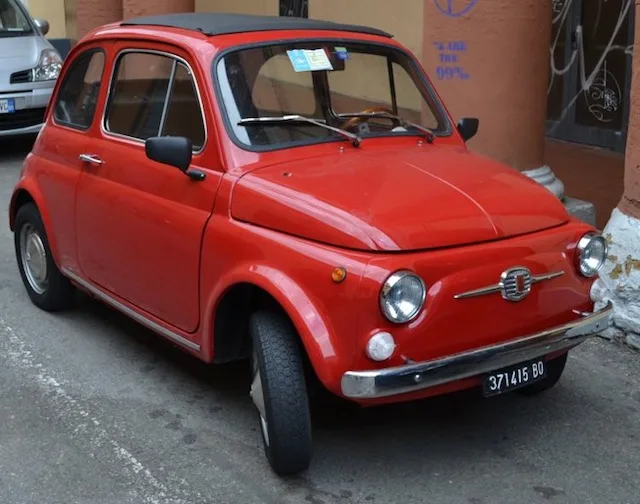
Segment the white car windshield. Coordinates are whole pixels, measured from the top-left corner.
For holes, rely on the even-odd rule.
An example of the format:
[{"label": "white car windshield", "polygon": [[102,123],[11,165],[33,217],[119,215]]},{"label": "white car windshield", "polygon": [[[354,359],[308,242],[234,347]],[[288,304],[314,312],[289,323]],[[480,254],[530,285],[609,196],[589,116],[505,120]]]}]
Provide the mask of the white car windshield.
[{"label": "white car windshield", "polygon": [[431,141],[434,136],[449,134],[450,126],[442,107],[431,87],[415,63],[404,51],[388,45],[360,42],[304,41],[296,40],[290,42],[240,48],[226,53],[214,63],[214,74],[230,134],[237,143],[252,150],[270,150],[308,144],[349,139],[351,134],[364,141],[368,138],[399,135],[419,136]]},{"label": "white car windshield", "polygon": [[32,32],[32,28],[27,18],[22,9],[18,4],[19,0],[0,0],[0,37],[18,35]]}]

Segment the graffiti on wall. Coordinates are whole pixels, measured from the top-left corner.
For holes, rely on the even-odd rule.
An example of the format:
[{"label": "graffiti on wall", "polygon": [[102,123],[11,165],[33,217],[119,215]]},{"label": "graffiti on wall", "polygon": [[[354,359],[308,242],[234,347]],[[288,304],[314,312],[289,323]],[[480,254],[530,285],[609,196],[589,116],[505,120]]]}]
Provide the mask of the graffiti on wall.
[{"label": "graffiti on wall", "polygon": [[467,44],[463,41],[437,41],[433,43],[438,53],[438,60],[439,64],[436,69],[436,75],[439,80],[443,80],[460,79],[465,80],[469,78],[469,74],[465,72],[461,66],[460,57],[467,49]]},{"label": "graffiti on wall", "polygon": [[[466,41],[457,40],[453,41],[435,41],[434,44],[438,53],[438,65],[436,68],[436,75],[439,80],[445,80],[458,79],[465,80],[469,78],[469,74],[463,69],[461,58],[467,49],[467,45]],[[449,17],[459,17],[469,12],[476,4],[479,0],[433,0],[436,7],[441,13]]]},{"label": "graffiti on wall", "polygon": [[[589,73],[585,64],[585,37],[584,28],[580,23],[576,26],[572,35],[573,41],[568,63],[563,67],[556,66],[555,59],[555,53],[558,48],[563,26],[569,29],[569,15],[575,0],[553,0],[553,22],[556,34],[551,43],[550,72],[550,80],[548,88],[548,95],[551,90],[555,79],[562,78],[572,70],[577,70],[579,77],[579,85],[575,95],[571,98],[562,111],[556,125],[564,119],[569,111],[581,97],[585,100],[589,111],[597,120],[604,123],[612,121],[616,113],[622,105],[623,96],[621,84],[611,71],[607,70],[607,57],[614,51],[621,51],[627,54],[632,54],[632,46],[622,46],[614,43],[630,11],[634,4],[633,0],[622,0],[616,23],[611,32],[608,41],[604,44],[599,58]],[[597,13],[594,31],[598,26],[602,10],[606,6],[607,0],[598,0]]]},{"label": "graffiti on wall", "polygon": [[479,0],[434,0],[434,3],[437,9],[447,16],[452,17],[459,17],[468,13],[476,4]]}]

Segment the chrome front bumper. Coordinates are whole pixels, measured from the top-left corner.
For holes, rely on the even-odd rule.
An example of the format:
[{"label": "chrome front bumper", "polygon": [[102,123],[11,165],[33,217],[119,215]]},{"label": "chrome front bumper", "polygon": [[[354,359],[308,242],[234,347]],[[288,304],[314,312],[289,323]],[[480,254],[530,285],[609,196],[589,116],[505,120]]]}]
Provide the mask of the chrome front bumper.
[{"label": "chrome front bumper", "polygon": [[572,322],[531,335],[495,345],[480,348],[470,351],[419,363],[370,371],[349,371],[343,374],[341,382],[342,393],[346,398],[363,399],[371,399],[413,392],[475,376],[562,350],[567,350],[580,344],[588,337],[606,329],[612,322],[612,306],[610,302],[604,309]]}]

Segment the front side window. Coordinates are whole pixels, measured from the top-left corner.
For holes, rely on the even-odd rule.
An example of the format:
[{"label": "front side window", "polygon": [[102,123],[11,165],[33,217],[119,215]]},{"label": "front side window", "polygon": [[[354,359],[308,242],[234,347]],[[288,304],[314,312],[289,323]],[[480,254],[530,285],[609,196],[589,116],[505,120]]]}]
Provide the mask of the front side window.
[{"label": "front side window", "polygon": [[195,150],[201,149],[205,141],[205,128],[196,89],[196,85],[188,69],[184,64],[179,62],[176,67],[174,78],[169,97],[166,115],[161,135],[184,136],[190,139]]},{"label": "front side window", "polygon": [[365,138],[399,135],[425,136],[425,127],[437,135],[448,134],[449,125],[441,105],[414,63],[407,54],[393,47],[357,42],[319,42],[293,41],[273,45],[240,49],[223,55],[215,64],[214,73],[230,132],[242,145],[250,149],[267,150],[334,140],[343,136],[336,128]]},{"label": "front side window", "polygon": [[26,34],[32,32],[32,29],[22,9],[18,4],[19,0],[0,0],[0,37],[6,37]]},{"label": "front side window", "polygon": [[60,88],[54,108],[54,118],[57,123],[79,129],[86,129],[91,125],[95,112],[104,66],[105,56],[101,50],[89,49],[80,55],[74,60],[66,74]]},{"label": "front side window", "polygon": [[109,132],[140,140],[145,140],[150,137],[167,135],[176,136],[184,136],[190,139],[196,152],[203,147],[205,140],[204,120],[196,89],[196,84],[188,67],[182,62],[171,56],[152,53],[136,52],[126,52],[118,60],[115,71],[105,117],[105,129]]}]

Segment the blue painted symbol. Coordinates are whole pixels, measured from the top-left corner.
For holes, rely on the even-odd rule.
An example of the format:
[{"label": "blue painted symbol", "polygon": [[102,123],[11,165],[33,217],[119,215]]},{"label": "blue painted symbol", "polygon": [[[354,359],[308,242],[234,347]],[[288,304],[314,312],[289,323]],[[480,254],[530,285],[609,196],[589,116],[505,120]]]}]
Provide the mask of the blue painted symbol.
[{"label": "blue painted symbol", "polygon": [[459,17],[469,12],[476,4],[479,0],[434,0],[435,7],[448,17]]}]

